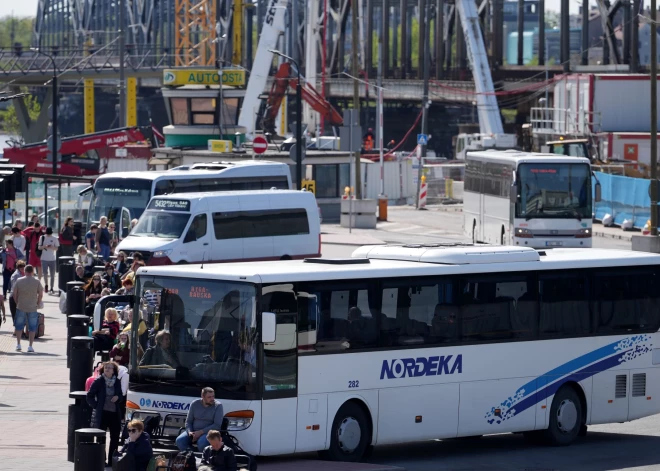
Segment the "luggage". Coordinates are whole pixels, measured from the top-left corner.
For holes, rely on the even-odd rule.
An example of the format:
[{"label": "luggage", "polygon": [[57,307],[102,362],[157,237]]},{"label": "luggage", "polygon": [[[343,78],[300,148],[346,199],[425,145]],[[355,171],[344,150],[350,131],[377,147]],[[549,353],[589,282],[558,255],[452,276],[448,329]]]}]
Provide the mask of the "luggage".
[{"label": "luggage", "polygon": [[[39,338],[44,336],[45,334],[45,318],[44,314],[40,313],[38,315],[38,319],[37,328],[35,334],[35,338]],[[27,339],[28,337],[28,325],[27,322],[24,330],[23,337],[23,338]]]},{"label": "luggage", "polygon": [[196,460],[194,454],[192,450],[187,450],[180,452],[171,459],[169,467],[171,471],[192,471],[196,470]]}]

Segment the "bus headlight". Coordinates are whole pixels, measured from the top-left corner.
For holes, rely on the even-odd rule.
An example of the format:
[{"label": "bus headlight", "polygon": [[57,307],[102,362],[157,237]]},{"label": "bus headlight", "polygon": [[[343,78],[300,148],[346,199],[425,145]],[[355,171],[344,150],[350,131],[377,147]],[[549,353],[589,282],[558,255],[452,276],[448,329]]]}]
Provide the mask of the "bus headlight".
[{"label": "bus headlight", "polygon": [[585,228],[579,230],[578,231],[575,237],[578,238],[590,238],[592,237],[592,233],[591,229]]},{"label": "bus headlight", "polygon": [[152,256],[154,257],[152,258],[160,258],[165,257],[172,253],[172,252],[171,248],[170,250],[165,250],[155,251]]},{"label": "bus headlight", "polygon": [[140,409],[139,405],[131,401],[126,401],[126,405],[125,418],[127,422],[131,420],[133,415],[136,411]]},{"label": "bus headlight", "polygon": [[227,431],[239,431],[247,429],[251,424],[253,420],[254,416],[254,412],[251,410],[242,410],[238,411],[231,412],[225,415],[225,418],[228,422],[227,427]]},{"label": "bus headlight", "polygon": [[531,230],[524,228],[515,228],[514,231],[514,236],[520,238],[533,238],[533,234]]}]

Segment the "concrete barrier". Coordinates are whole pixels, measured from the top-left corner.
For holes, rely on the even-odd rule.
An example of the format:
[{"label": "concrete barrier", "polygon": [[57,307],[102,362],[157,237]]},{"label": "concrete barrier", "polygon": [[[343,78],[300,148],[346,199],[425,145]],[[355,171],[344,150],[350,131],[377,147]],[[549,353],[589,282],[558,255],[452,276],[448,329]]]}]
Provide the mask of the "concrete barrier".
[{"label": "concrete barrier", "polygon": [[373,199],[353,200],[346,199],[341,201],[341,210],[340,225],[343,227],[350,227],[362,229],[372,229],[376,228],[377,220],[377,200]]}]

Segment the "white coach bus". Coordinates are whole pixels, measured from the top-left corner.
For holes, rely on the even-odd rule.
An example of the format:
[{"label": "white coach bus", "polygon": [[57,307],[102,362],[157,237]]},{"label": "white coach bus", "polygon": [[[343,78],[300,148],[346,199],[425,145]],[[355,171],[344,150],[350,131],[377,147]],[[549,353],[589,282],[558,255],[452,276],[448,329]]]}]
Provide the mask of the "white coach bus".
[{"label": "white coach bus", "polygon": [[[592,246],[592,223],[593,213],[592,190],[592,173],[589,160],[584,158],[514,151],[487,150],[476,152],[468,152],[465,165],[464,198],[464,234],[474,242],[542,248],[551,247],[575,247],[584,248]],[[595,191],[596,201],[600,201],[600,186],[597,182]]]},{"label": "white coach bus", "polygon": [[630,421],[660,412],[660,335],[660,256],[646,253],[595,249],[552,249],[545,252],[523,247],[437,246],[371,246],[358,249],[351,259],[318,259],[190,266],[140,268],[137,278],[138,308],[145,314],[149,329],[170,331],[172,365],[139,365],[134,349],[131,354],[128,415],[161,414],[173,434],[183,422],[190,402],[199,396],[203,386],[212,386],[223,404],[230,429],[246,451],[257,456],[319,451],[336,460],[359,460],[370,446],[518,431],[563,446],[587,432],[587,425]]}]

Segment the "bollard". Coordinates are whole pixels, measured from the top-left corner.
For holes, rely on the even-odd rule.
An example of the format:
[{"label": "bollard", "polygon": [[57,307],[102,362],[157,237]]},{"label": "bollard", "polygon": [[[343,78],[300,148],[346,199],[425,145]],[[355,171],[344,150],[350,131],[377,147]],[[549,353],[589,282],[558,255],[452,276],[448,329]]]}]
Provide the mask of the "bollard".
[{"label": "bollard", "polygon": [[85,336],[79,336],[71,338],[70,385],[70,392],[84,390],[86,379],[92,375],[93,368],[94,346],[94,338]]},{"label": "bollard", "polygon": [[90,321],[91,323],[91,318],[81,314],[74,314],[67,317],[67,367],[70,367],[71,355],[71,338],[80,336],[84,337],[88,336]]},{"label": "bollard", "polygon": [[60,291],[66,291],[67,282],[75,280],[75,261],[74,257],[68,256],[59,257],[59,263],[58,284]]},{"label": "bollard", "polygon": [[381,194],[378,198],[378,221],[387,221],[388,207],[388,200],[386,196],[382,195]]},{"label": "bollard", "polygon": [[69,394],[69,397],[75,400],[74,404],[70,404],[68,411],[67,458],[68,462],[74,462],[75,456],[75,430],[82,429],[90,425],[92,411],[91,407],[87,404],[85,391],[76,391]]},{"label": "bollard", "polygon": [[66,310],[67,316],[85,314],[85,293],[81,286],[75,286],[74,284],[81,282],[68,282],[67,287]]},{"label": "bollard", "polygon": [[83,289],[85,284],[83,282],[77,281],[69,281],[68,283],[67,281],[65,288],[67,293],[72,290],[76,288],[78,288]]},{"label": "bollard", "polygon": [[106,431],[92,428],[84,428],[75,431],[74,471],[105,471],[106,438]]}]

